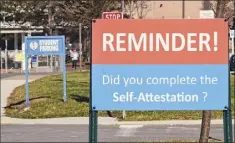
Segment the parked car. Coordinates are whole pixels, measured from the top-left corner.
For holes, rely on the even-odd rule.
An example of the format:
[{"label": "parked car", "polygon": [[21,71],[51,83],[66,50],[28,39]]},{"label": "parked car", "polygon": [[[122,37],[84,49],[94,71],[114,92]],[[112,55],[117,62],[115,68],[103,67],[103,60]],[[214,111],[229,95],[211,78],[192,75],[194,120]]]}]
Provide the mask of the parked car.
[{"label": "parked car", "polygon": [[230,63],[230,71],[234,71],[235,73],[235,54],[234,54],[230,56],[230,61],[229,59]]}]

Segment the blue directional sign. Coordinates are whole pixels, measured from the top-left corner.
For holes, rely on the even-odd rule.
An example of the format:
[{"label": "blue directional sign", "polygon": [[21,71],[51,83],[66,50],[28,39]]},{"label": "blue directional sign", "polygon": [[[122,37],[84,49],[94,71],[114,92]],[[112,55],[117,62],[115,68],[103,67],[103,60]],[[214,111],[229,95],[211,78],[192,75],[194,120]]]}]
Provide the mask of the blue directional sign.
[{"label": "blue directional sign", "polygon": [[[63,57],[63,63],[62,61],[63,67],[63,83],[64,93],[63,98],[65,103],[66,101],[66,74],[65,55],[66,57],[65,50],[65,37],[63,36],[29,36],[25,37],[25,59],[29,59],[27,58],[31,55],[37,56],[38,55],[59,55]],[[26,105],[28,108],[29,104],[29,100],[28,74],[28,62],[29,61],[25,60],[26,84]]]},{"label": "blue directional sign", "polygon": [[63,55],[65,50],[65,45],[64,47],[65,41],[65,40],[63,36],[34,36],[30,37],[26,37],[26,46],[29,48],[26,48],[26,51],[28,55]]}]

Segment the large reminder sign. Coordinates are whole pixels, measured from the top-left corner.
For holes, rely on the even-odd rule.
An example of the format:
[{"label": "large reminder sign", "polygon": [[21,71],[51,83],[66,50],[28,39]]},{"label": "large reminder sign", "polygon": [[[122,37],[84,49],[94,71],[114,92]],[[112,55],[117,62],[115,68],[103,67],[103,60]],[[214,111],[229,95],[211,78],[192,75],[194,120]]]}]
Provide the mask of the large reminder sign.
[{"label": "large reminder sign", "polygon": [[99,19],[92,22],[92,108],[98,110],[224,110],[228,104],[229,84],[228,51],[228,24],[222,19],[189,19],[143,20],[105,20]]}]

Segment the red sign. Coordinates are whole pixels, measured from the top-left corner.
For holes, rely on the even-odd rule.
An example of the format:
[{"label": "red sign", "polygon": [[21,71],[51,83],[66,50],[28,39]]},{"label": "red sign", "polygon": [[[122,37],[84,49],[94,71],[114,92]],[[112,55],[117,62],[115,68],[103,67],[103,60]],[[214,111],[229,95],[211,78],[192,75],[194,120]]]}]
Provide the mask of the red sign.
[{"label": "red sign", "polygon": [[92,50],[92,60],[93,64],[228,64],[228,42],[223,42],[228,40],[228,24],[222,19],[207,19],[203,20],[199,19],[170,19],[164,20],[158,19],[140,20],[130,20],[126,19],[120,20],[114,20],[112,19],[108,20],[98,19],[92,26],[93,33],[92,36],[92,45],[95,45]]},{"label": "red sign", "polygon": [[105,19],[123,19],[123,13],[121,12],[103,12],[102,14],[102,18]]}]

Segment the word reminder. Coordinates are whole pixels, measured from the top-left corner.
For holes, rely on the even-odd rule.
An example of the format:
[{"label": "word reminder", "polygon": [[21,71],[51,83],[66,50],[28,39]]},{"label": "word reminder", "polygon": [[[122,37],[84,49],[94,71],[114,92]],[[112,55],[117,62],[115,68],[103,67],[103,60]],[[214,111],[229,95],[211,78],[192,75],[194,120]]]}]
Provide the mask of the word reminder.
[{"label": "word reminder", "polygon": [[[182,51],[184,50],[193,52],[200,51],[218,51],[217,42],[218,37],[217,36],[218,32],[214,32],[212,38],[209,33],[189,33],[185,36],[181,33],[164,33],[164,35],[160,33],[141,33],[138,39],[134,33],[119,33],[115,34],[109,33],[103,33],[103,44],[102,46],[104,51],[120,52],[129,51],[129,52],[136,51],[140,52],[141,51]],[[210,41],[214,42],[214,46],[210,48]],[[127,44],[127,47],[122,47],[121,45],[123,44]],[[195,45],[198,40],[198,47],[196,46]],[[115,40],[116,44],[113,44]],[[177,42],[181,44],[177,45]],[[123,40],[124,38],[128,40]]]},{"label": "word reminder", "polygon": [[228,61],[228,36],[227,23],[222,19],[199,19],[195,20],[189,19],[181,20],[122,20],[110,21],[97,20],[93,22],[92,53],[92,107],[97,110],[223,110],[228,103],[229,80]]}]

